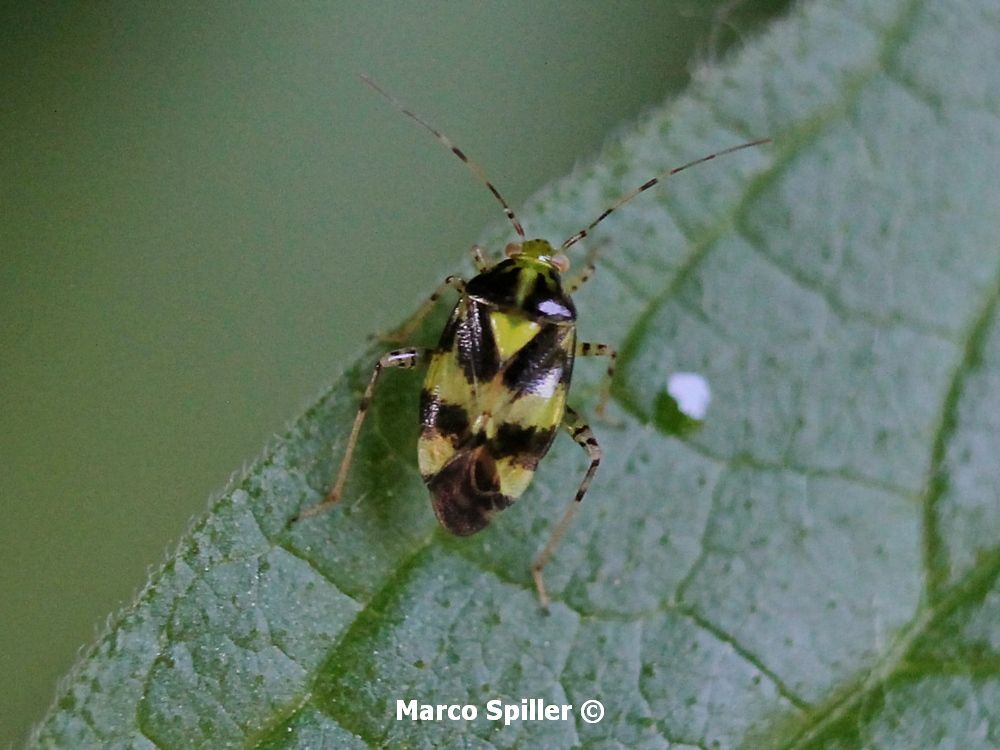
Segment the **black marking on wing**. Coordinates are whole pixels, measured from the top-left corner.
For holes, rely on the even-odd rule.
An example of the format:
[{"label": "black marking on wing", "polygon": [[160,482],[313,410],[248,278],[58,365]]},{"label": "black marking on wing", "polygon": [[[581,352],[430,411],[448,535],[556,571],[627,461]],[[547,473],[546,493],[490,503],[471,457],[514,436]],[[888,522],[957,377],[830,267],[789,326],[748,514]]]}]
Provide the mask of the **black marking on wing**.
[{"label": "black marking on wing", "polygon": [[469,418],[466,409],[460,406],[444,402],[430,391],[423,387],[420,394],[420,423],[425,430],[435,430],[439,433],[447,436],[455,447],[469,442]]},{"label": "black marking on wing", "polygon": [[442,334],[438,347],[439,352],[453,351],[468,383],[483,382],[492,379],[500,369],[500,359],[489,321],[489,310],[487,306],[467,297],[458,303]]},{"label": "black marking on wing", "polygon": [[432,497],[432,506],[439,521],[448,531],[461,537],[476,533],[489,524],[495,513],[511,505],[513,500],[500,492],[500,480],[493,457],[485,450],[462,451],[436,474],[426,480]]},{"label": "black marking on wing", "polygon": [[420,392],[419,401],[419,405],[420,423],[426,425],[433,422],[436,417],[439,401],[428,389],[422,388]]},{"label": "black marking on wing", "polygon": [[558,371],[557,382],[568,385],[572,373],[575,332],[569,326],[554,324],[547,324],[520,350],[509,361],[503,373],[503,384],[510,389],[515,398],[525,394],[538,392],[548,386],[552,378],[553,371]]},{"label": "black marking on wing", "polygon": [[487,442],[488,449],[494,458],[498,460],[507,457],[517,457],[519,463],[529,468],[534,468],[547,451],[554,438],[556,430],[555,426],[541,428],[510,423],[500,424],[496,436]]},{"label": "black marking on wing", "polygon": [[460,406],[442,402],[439,407],[436,423],[435,423],[440,432],[449,436],[456,446],[467,438],[469,431],[469,421],[467,412]]},{"label": "black marking on wing", "polygon": [[455,341],[460,320],[460,315],[463,303],[459,301],[453,310],[441,334],[436,352],[447,352],[452,350]]}]

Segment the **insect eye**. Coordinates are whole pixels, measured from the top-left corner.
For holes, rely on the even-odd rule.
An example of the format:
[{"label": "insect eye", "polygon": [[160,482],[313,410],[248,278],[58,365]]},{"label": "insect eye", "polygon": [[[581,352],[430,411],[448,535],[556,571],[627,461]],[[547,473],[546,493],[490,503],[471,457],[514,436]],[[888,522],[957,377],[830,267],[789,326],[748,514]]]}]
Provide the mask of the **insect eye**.
[{"label": "insect eye", "polygon": [[565,254],[560,253],[550,257],[550,262],[557,268],[560,273],[564,273],[568,271],[570,267],[570,260]]},{"label": "insect eye", "polygon": [[507,257],[513,257],[522,253],[522,246],[517,243],[508,243],[505,248],[504,251]]}]

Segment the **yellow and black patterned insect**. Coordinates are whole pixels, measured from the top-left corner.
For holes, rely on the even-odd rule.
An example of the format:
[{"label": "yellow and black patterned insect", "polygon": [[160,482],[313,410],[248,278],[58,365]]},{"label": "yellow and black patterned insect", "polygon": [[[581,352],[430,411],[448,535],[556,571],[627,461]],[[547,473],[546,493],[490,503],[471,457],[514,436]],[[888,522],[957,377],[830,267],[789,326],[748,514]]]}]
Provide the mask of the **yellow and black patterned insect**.
[{"label": "yellow and black patterned insect", "polygon": [[591,277],[595,267],[591,260],[577,276],[562,282],[570,263],[564,252],[583,238],[618,207],[672,174],[728,153],[764,143],[767,139],[753,141],[706,156],[661,174],[627,194],[556,248],[544,239],[528,239],[513,211],[479,166],[437,130],[366,77],[364,81],[425,128],[470,168],[500,203],[520,240],[505,247],[506,259],[491,265],[479,247],[472,248],[478,274],[468,281],[450,275],[397,336],[405,341],[449,286],[460,294],[436,349],[407,348],[390,351],[378,360],[360,403],[336,480],[325,501],[302,512],[299,517],[310,516],[340,501],[358,436],[382,369],[428,365],[420,399],[419,467],[438,520],[448,531],[464,537],[484,529],[496,513],[510,506],[529,486],[539,461],[546,455],[560,426],[585,450],[590,463],[564,515],[532,563],[532,572],[542,606],[549,605],[542,572],[583,498],[603,455],[591,428],[566,404],[575,357],[600,356],[609,360],[596,412],[604,413],[618,354],[611,345],[576,341],[576,310],[570,295]]}]

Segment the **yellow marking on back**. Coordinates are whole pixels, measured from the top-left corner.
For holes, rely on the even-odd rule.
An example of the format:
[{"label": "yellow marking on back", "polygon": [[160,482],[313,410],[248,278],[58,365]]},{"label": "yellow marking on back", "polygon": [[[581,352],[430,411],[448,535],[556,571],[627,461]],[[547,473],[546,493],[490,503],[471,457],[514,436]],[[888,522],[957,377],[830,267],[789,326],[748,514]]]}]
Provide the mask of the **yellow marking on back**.
[{"label": "yellow marking on back", "polygon": [[557,384],[552,395],[544,397],[532,394],[525,394],[515,401],[509,403],[503,413],[503,421],[527,427],[545,428],[558,425],[561,421],[564,412],[567,389],[564,384]]},{"label": "yellow marking on back", "polygon": [[445,402],[470,408],[476,403],[476,393],[475,386],[468,382],[454,352],[450,351],[437,352],[432,355],[424,381],[425,387],[441,400]]},{"label": "yellow marking on back", "polygon": [[515,293],[515,300],[517,305],[523,306],[528,296],[534,287],[538,273],[535,269],[523,266],[518,271],[517,287]]},{"label": "yellow marking on back", "polygon": [[523,464],[515,463],[513,458],[507,457],[496,462],[497,473],[500,480],[500,491],[512,499],[520,497],[528,487],[534,475],[534,468],[526,468]]},{"label": "yellow marking on back", "polygon": [[426,477],[436,474],[449,462],[456,452],[449,438],[434,430],[425,430],[418,439],[418,464],[421,474]]},{"label": "yellow marking on back", "polygon": [[539,323],[524,316],[507,314],[498,310],[493,310],[489,314],[493,335],[500,354],[501,360],[507,360],[519,351],[540,331],[541,327]]}]

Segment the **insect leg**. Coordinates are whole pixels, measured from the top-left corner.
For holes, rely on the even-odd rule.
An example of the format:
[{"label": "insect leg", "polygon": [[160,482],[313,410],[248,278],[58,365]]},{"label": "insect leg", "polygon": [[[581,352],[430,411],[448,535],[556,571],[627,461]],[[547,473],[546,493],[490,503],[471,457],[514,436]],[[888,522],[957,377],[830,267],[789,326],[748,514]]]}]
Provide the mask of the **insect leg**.
[{"label": "insect leg", "polygon": [[576,346],[576,356],[580,357],[587,356],[605,356],[609,358],[609,365],[602,382],[596,413],[598,417],[603,417],[610,394],[610,390],[617,362],[617,350],[613,347],[606,344],[583,342],[578,342]]},{"label": "insect leg", "polygon": [[596,265],[594,261],[589,261],[581,271],[570,279],[564,285],[564,291],[568,294],[573,294],[591,278],[596,270]]},{"label": "insect leg", "polygon": [[377,380],[384,368],[413,368],[427,357],[427,350],[408,348],[391,351],[382,356],[376,364],[362,398],[357,411],[344,455],[334,484],[324,501],[304,509],[298,514],[294,521],[315,515],[328,509],[338,502],[341,496],[358,438],[361,427],[372,399]]},{"label": "insect leg", "polygon": [[589,425],[585,423],[575,411],[567,406],[562,424],[565,429],[586,452],[590,462],[574,498],[566,509],[563,516],[552,532],[548,541],[535,558],[531,568],[538,595],[543,608],[548,608],[549,600],[544,584],[542,573],[544,567],[558,545],[589,487],[593,476],[602,458],[602,451]]},{"label": "insect leg", "polygon": [[475,265],[477,272],[481,273],[491,267],[493,264],[486,259],[483,248],[477,244],[472,247],[470,251],[473,257],[473,261]]},{"label": "insect leg", "polygon": [[583,268],[576,274],[565,282],[564,289],[567,294],[573,294],[588,281],[592,278],[596,270],[597,251],[593,250],[588,254],[586,262]]},{"label": "insect leg", "polygon": [[406,342],[422,321],[431,311],[446,289],[450,287],[456,289],[463,294],[465,290],[465,281],[459,276],[452,275],[447,277],[435,290],[410,319],[395,331],[386,334],[385,339],[390,342]]}]

